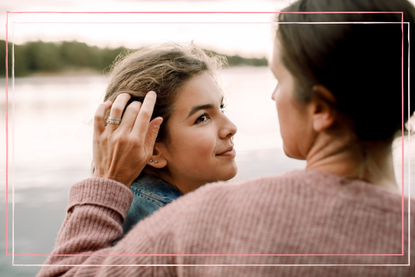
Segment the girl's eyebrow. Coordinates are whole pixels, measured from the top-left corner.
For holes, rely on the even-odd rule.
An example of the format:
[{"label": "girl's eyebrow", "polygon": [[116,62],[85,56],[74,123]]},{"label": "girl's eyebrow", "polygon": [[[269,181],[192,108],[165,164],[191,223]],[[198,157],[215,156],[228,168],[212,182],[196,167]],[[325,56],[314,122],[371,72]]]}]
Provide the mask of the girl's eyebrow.
[{"label": "girl's eyebrow", "polygon": [[186,118],[186,119],[191,116],[195,113],[200,110],[207,109],[213,109],[214,107],[214,105],[210,104],[204,104],[206,105],[195,106],[193,107]]},{"label": "girl's eyebrow", "polygon": [[[205,105],[194,106],[190,111],[186,118],[186,119],[191,116],[195,113],[200,110],[207,109],[212,109],[216,106],[212,104],[203,104]],[[221,104],[222,105],[224,98],[222,97],[220,102]]]}]

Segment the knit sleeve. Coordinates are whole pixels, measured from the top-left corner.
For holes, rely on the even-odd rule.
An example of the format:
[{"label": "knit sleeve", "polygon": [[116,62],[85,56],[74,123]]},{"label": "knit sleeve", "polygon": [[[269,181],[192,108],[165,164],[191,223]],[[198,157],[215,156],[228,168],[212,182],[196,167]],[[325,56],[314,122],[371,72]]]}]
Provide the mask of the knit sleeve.
[{"label": "knit sleeve", "polygon": [[[53,251],[38,274],[38,276],[96,276],[100,271],[105,277],[108,267],[92,266],[87,265],[101,265],[106,263],[106,259],[114,253],[114,247],[112,247],[112,242],[122,235],[122,224],[130,206],[133,196],[130,190],[124,185],[115,181],[101,178],[89,178],[73,185],[70,190],[69,195],[69,203],[66,217],[59,232]],[[118,253],[123,253],[124,249],[117,249]]]}]

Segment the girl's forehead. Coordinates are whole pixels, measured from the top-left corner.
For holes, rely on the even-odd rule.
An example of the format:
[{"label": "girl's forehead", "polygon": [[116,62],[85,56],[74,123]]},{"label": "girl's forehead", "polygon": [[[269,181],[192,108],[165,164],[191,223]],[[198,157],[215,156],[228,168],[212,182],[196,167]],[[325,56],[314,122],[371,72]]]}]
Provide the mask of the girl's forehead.
[{"label": "girl's forehead", "polygon": [[185,114],[189,112],[196,107],[201,106],[205,106],[210,105],[214,107],[220,106],[223,99],[223,93],[219,88],[211,75],[207,73],[203,73],[192,78],[180,88],[175,101],[174,105],[175,109],[174,114],[181,113]]}]

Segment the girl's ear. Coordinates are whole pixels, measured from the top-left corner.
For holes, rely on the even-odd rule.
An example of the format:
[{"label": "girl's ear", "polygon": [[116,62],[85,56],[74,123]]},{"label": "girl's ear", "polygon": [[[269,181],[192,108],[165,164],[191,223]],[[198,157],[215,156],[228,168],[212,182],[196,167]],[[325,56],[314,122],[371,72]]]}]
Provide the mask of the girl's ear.
[{"label": "girl's ear", "polygon": [[313,115],[312,117],[313,121],[313,128],[316,132],[320,132],[330,127],[334,124],[335,118],[335,114],[336,112],[332,105],[335,104],[336,101],[332,93],[325,87],[320,85],[317,85],[312,88],[317,93],[318,97],[314,100]]},{"label": "girl's ear", "polygon": [[163,154],[162,147],[160,144],[161,143],[155,143],[154,147],[153,154],[147,164],[148,165],[152,166],[152,167],[160,169],[165,167],[167,165],[167,161],[164,156]]}]

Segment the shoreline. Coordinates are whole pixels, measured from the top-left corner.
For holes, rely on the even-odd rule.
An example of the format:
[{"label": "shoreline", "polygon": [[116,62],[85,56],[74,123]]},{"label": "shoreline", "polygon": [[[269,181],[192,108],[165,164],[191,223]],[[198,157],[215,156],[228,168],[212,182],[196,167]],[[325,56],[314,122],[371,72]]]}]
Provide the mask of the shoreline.
[{"label": "shoreline", "polygon": [[[28,75],[15,77],[15,79],[27,78],[36,77],[61,77],[94,76],[98,75],[101,76],[108,76],[110,72],[105,72],[97,70],[92,68],[84,67],[85,68],[73,69],[67,69],[54,72],[50,71],[40,71],[29,74]],[[228,66],[223,68],[222,70],[233,69],[245,69],[249,68],[250,69],[257,68],[259,69],[268,68],[268,66],[260,66],[240,65],[233,66]],[[5,76],[0,76],[0,80],[6,80]],[[10,79],[13,77],[9,75],[8,78]]]}]

